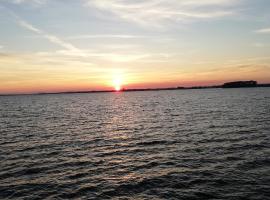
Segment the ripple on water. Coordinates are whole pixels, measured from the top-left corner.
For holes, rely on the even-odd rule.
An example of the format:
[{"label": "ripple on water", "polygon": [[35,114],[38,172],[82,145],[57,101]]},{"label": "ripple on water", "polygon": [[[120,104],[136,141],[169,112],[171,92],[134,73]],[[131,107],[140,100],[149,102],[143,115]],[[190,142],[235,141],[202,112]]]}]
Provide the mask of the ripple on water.
[{"label": "ripple on water", "polygon": [[270,138],[269,134],[270,126],[270,101],[270,92],[268,88],[222,90],[221,89],[122,93],[51,95],[35,95],[11,97],[0,97],[0,136],[0,199],[145,199],[261,199],[269,199],[270,193],[269,179],[270,169]]}]

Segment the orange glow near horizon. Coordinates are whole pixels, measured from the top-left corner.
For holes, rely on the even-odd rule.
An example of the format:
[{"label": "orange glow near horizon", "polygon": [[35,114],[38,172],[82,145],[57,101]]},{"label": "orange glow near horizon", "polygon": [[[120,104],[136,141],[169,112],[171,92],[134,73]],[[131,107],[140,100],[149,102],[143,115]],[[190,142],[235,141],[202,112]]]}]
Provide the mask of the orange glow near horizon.
[{"label": "orange glow near horizon", "polygon": [[[31,82],[27,84],[22,84],[19,86],[16,84],[12,85],[4,84],[0,86],[0,94],[17,94],[32,93],[63,92],[80,91],[103,90],[113,90],[118,92],[124,89],[122,88],[129,89],[133,89],[156,88],[162,88],[184,86],[182,87],[201,86],[219,85],[227,82],[237,80],[239,78],[223,79],[219,79],[211,81],[207,80],[208,79],[203,80],[199,79],[195,81],[196,80],[182,80],[181,82],[176,80],[170,81],[163,81],[150,80],[150,78],[145,78],[146,81],[142,80],[138,81],[133,81],[129,76],[125,77],[124,82],[120,75],[120,78],[113,78],[111,82],[106,83],[106,81],[101,81],[94,84],[90,82],[79,82],[73,81],[60,83],[48,82],[40,82],[39,84]],[[260,83],[269,83],[268,79],[262,79],[250,77],[244,78],[239,80],[256,80]],[[105,78],[108,80],[109,76]]]},{"label": "orange glow near horizon", "polygon": [[[246,70],[246,68],[240,69],[241,74],[230,71],[211,72],[204,74],[197,73],[195,76],[193,73],[186,74],[176,73],[165,76],[164,73],[156,72],[135,73],[127,69],[121,69],[121,66],[96,75],[90,76],[91,72],[82,70],[79,74],[75,74],[70,71],[66,71],[60,70],[53,73],[45,72],[41,74],[37,73],[33,74],[29,73],[24,75],[24,71],[20,71],[9,81],[1,82],[0,89],[0,94],[13,94],[36,93],[64,92],[112,90],[117,92],[127,89],[161,88],[174,87],[208,86],[213,85],[219,85],[228,82],[238,80],[255,80],[261,83],[269,83],[269,73],[265,72],[263,76],[261,71],[256,72],[252,71],[241,71],[242,70]],[[56,74],[61,72],[62,74],[67,73],[66,76],[60,77]],[[1,73],[0,74],[0,79],[5,80]],[[228,75],[224,78],[224,72]],[[209,78],[209,76],[214,77],[216,78]],[[43,76],[47,78],[42,79]]]}]

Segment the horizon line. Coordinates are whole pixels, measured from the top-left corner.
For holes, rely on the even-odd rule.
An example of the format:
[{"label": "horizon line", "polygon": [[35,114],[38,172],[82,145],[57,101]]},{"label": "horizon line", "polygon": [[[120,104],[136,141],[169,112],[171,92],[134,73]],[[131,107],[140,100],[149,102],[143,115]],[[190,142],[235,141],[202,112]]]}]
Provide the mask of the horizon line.
[{"label": "horizon line", "polygon": [[[187,87],[181,86],[170,87],[144,88],[122,88],[121,90],[117,91],[113,89],[107,90],[83,90],[67,91],[47,92],[43,92],[23,93],[13,93],[1,94],[0,92],[0,96],[10,96],[29,95],[41,95],[60,94],[74,94],[79,93],[77,94],[90,93],[113,93],[130,92],[149,91],[153,91],[172,90],[180,90],[199,89],[221,89],[225,88],[222,86],[226,83],[217,85],[212,85],[204,86],[206,85],[198,86],[191,86]],[[270,83],[256,83],[258,84],[254,87],[270,87]],[[231,81],[234,82],[248,82],[246,81]],[[225,82],[228,83],[232,83],[230,82]],[[252,81],[254,80],[249,80]]]}]

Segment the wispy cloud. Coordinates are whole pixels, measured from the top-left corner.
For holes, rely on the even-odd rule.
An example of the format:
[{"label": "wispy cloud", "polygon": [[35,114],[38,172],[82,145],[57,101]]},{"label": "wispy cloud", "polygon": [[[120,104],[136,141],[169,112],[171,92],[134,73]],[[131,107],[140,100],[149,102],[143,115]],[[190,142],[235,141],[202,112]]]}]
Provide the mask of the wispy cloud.
[{"label": "wispy cloud", "polygon": [[266,47],[267,45],[263,43],[258,42],[251,45],[258,48]]},{"label": "wispy cloud", "polygon": [[38,4],[42,4],[46,3],[47,0],[6,0],[4,1],[10,2],[15,4],[30,3]]},{"label": "wispy cloud", "polygon": [[204,19],[213,19],[220,18],[233,15],[237,12],[231,8],[240,2],[237,0],[202,0],[198,1],[192,0],[150,0],[141,1],[121,0],[86,0],[86,5],[97,8],[101,10],[109,12],[127,21],[131,21],[143,25],[155,25],[159,26],[161,23],[171,21],[186,21]]},{"label": "wispy cloud", "polygon": [[[150,55],[141,53],[132,53],[128,52],[124,54],[107,52],[102,52],[102,53],[90,50],[80,49],[76,47],[72,44],[54,35],[49,34],[27,22],[17,17],[17,21],[19,25],[28,30],[33,32],[46,39],[52,43],[60,46],[64,48],[64,50],[60,50],[56,52],[53,52],[53,54],[62,55],[62,56],[79,57],[90,57],[99,58],[103,60],[107,60],[115,62],[129,62],[142,59],[149,57],[150,57]],[[101,39],[102,37],[106,37],[110,38],[112,37],[121,38],[134,38],[137,36],[129,35],[100,35]],[[93,35],[92,34],[93,38],[97,38],[100,36],[98,35]],[[51,53],[48,54],[52,55]]]},{"label": "wispy cloud", "polygon": [[[36,27],[32,24],[24,20],[11,10],[5,8],[8,14],[14,18],[15,22],[19,25],[25,29],[30,31],[36,34],[41,37],[46,39],[50,42],[57,45],[62,47],[67,50],[68,50],[77,54],[83,54],[83,51],[72,44],[68,42],[65,41],[59,37],[56,36],[48,33]],[[18,3],[26,1],[27,0],[18,0]],[[36,1],[42,1],[40,0],[33,0]]]},{"label": "wispy cloud", "polygon": [[[71,57],[69,58],[74,58],[78,59],[82,57],[89,58],[93,58],[105,61],[120,62],[128,62],[135,61],[148,58],[154,55],[146,53],[127,52],[123,53],[107,52],[102,52],[102,53],[96,50],[82,49],[80,49],[76,47],[72,44],[54,35],[49,34],[44,31],[21,19],[17,17],[16,16],[17,22],[17,23],[22,27],[34,33],[35,33],[42,38],[46,39],[50,42],[54,44],[58,45],[64,48],[63,50],[59,50],[55,52],[42,52],[37,55],[39,55],[51,57],[54,56],[62,56],[62,58]],[[107,37],[112,38],[110,37],[125,38],[133,38],[137,36],[127,35],[100,35],[101,39],[103,37]],[[97,35],[92,35],[94,38],[99,36]],[[88,61],[88,65],[91,65],[92,63]]]},{"label": "wispy cloud", "polygon": [[5,47],[2,45],[0,45],[0,49],[3,49]]},{"label": "wispy cloud", "polygon": [[52,43],[60,46],[72,52],[77,53],[83,53],[80,49],[76,47],[72,44],[67,42],[56,36],[49,34],[45,32],[40,29],[37,28],[31,24],[21,19],[18,19],[17,21],[19,25],[26,29],[35,33],[50,41]]},{"label": "wispy cloud", "polygon": [[265,34],[270,34],[270,28],[263,28],[265,29],[260,29],[255,31],[256,33]]},{"label": "wispy cloud", "polygon": [[[155,54],[134,52],[130,53],[123,53],[103,52],[96,52],[89,50],[84,50],[84,57],[92,60],[98,62],[99,60],[113,62],[121,63],[122,62],[127,62],[138,61],[143,59],[147,59],[153,56],[155,56]],[[68,50],[59,50],[61,51],[51,52],[41,52],[36,55],[42,56],[40,55],[44,56],[53,57],[53,56],[58,57],[74,59],[81,59],[80,57],[81,55]]]},{"label": "wispy cloud", "polygon": [[65,39],[73,40],[88,39],[100,39],[98,38],[102,39],[104,38],[107,39],[105,38],[112,39],[131,39],[146,38],[146,36],[138,35],[122,35],[118,34],[120,35],[115,34],[117,35],[111,34],[112,35],[108,34],[100,34],[96,35],[84,35],[70,36]]}]

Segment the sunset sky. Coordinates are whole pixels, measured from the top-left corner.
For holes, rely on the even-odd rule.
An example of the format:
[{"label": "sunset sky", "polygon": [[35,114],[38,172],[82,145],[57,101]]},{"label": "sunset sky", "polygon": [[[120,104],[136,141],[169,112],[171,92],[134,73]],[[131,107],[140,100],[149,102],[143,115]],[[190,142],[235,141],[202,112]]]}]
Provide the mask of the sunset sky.
[{"label": "sunset sky", "polygon": [[240,80],[256,80],[261,83],[270,82],[270,0],[264,0],[100,0],[0,0],[0,93],[25,93],[112,89],[119,86],[126,88],[137,88],[160,87],[206,85],[220,84],[227,81]]}]

